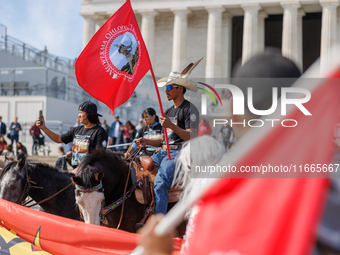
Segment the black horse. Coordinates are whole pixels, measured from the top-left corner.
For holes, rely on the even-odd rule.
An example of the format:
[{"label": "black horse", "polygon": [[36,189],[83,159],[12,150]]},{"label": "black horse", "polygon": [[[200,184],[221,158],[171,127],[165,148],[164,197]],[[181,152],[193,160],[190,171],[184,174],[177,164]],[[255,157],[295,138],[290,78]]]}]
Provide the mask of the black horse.
[{"label": "black horse", "polygon": [[[81,162],[77,171],[77,176],[72,178],[76,186],[76,201],[82,213],[86,223],[95,224],[100,224],[99,215],[102,200],[105,199],[105,205],[109,205],[123,197],[123,195],[128,173],[128,163],[124,161],[113,153],[102,149],[98,149],[86,156]],[[124,206],[124,212],[121,224],[120,229],[135,233],[135,225],[142,220],[144,211],[144,205],[138,203],[133,193],[132,196],[126,199]],[[116,228],[119,222],[122,208],[120,205],[118,208],[107,214],[106,218],[108,227]],[[127,189],[128,191],[133,185],[131,180],[129,177]]]},{"label": "black horse", "polygon": [[[7,161],[0,175],[0,198],[19,204],[29,196],[36,202],[42,201],[57,193],[66,187],[71,183],[71,178],[72,174],[67,172],[63,172],[46,164],[40,163],[33,164],[25,162],[25,158],[21,158],[19,161],[11,162]],[[58,194],[54,197],[40,204],[41,207],[45,212],[73,219],[79,220],[80,214],[75,202],[74,191],[74,187],[71,185],[63,191]]]},{"label": "black horse", "polygon": [[[124,194],[125,186],[127,182],[127,191],[133,190],[133,185],[131,178],[127,179],[129,170],[129,164],[121,158],[109,151],[101,149],[92,152],[84,158],[80,164],[75,177],[71,177],[76,185],[75,194],[76,192],[76,201],[84,217],[84,222],[99,225],[100,220],[101,202],[105,198],[105,206],[113,205],[114,209],[107,213],[104,222],[106,226],[116,228],[119,224],[122,208],[122,199],[126,194]],[[144,206],[137,201],[135,196],[132,191],[130,195],[125,201],[122,219],[119,229],[131,232],[136,232],[136,225],[144,218]],[[183,222],[177,229],[179,236],[185,233],[186,222]],[[171,209],[175,203],[170,203],[168,209]]]}]

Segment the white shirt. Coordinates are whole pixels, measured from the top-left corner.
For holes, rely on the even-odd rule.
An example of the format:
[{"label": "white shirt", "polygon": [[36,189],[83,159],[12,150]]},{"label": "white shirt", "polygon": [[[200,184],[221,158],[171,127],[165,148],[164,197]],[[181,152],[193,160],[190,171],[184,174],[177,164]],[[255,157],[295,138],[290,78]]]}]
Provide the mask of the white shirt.
[{"label": "white shirt", "polygon": [[119,135],[120,128],[120,124],[117,120],[116,126],[115,124],[114,137],[118,137]]}]

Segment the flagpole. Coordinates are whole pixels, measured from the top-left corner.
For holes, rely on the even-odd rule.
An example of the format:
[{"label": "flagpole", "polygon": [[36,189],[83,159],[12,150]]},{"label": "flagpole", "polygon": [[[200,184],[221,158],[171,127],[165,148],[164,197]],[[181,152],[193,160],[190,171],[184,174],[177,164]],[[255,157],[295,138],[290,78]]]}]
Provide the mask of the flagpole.
[{"label": "flagpole", "polygon": [[[150,69],[153,80],[155,87],[159,104],[162,117],[166,116],[165,115],[163,109],[159,92],[157,84],[154,73],[152,67]],[[169,145],[167,133],[167,129],[165,128],[164,127],[164,132],[166,143],[167,150],[168,160],[171,160]]]}]

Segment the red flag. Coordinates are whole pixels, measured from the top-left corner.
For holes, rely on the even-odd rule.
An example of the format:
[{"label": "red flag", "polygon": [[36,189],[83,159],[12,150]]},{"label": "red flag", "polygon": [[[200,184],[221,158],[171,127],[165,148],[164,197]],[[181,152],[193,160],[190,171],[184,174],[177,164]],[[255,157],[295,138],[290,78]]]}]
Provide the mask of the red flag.
[{"label": "red flag", "polygon": [[[206,192],[198,206],[199,211],[194,220],[192,235],[188,239],[187,254],[234,255],[273,255],[310,254],[313,246],[316,227],[321,214],[328,183],[328,179],[322,178],[276,178],[272,179],[258,178],[236,178],[234,179],[221,179]],[[337,81],[333,80],[321,81],[312,94],[311,100],[305,106],[311,112],[313,116],[304,116],[298,108],[292,111],[284,118],[298,120],[298,126],[289,129],[280,125],[276,126],[235,164],[237,170],[242,166],[279,166],[283,164],[291,165],[294,172],[294,164],[297,171],[290,177],[310,177],[311,169],[314,173],[318,164],[326,164],[326,172],[330,172],[330,165],[334,171],[340,171],[336,165],[331,163],[334,145],[333,129],[338,120],[340,103],[338,97],[340,93],[340,87]],[[340,77],[340,69],[339,71],[331,77]]]},{"label": "red flag", "polygon": [[75,64],[75,72],[79,85],[92,96],[107,105],[111,110],[113,115],[114,109],[128,100],[141,79],[151,67],[151,65],[147,51],[141,35],[129,0],[127,0],[123,5],[97,32],[92,38],[80,55]]}]

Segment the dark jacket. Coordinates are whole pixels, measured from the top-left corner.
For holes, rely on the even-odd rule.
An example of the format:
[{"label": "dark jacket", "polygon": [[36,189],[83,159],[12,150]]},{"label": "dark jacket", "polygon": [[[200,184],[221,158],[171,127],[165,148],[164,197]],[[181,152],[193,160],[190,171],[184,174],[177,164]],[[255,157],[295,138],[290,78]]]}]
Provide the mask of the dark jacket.
[{"label": "dark jacket", "polygon": [[6,125],[2,122],[0,128],[0,135],[6,135],[6,129],[7,129]]},{"label": "dark jacket", "polygon": [[[114,137],[114,133],[117,122],[115,121],[114,121],[111,126],[109,134],[109,137]],[[119,130],[119,133],[117,138],[123,135],[123,131],[121,130]],[[123,123],[119,121],[118,121],[120,125],[121,128],[123,125]]]},{"label": "dark jacket", "polygon": [[[11,131],[11,136],[17,136],[19,135],[19,131],[23,130],[22,129],[20,124],[18,123],[14,124],[16,123],[12,122],[9,128]],[[16,128],[13,128],[13,125],[16,125]],[[18,128],[18,130],[15,129]]]},{"label": "dark jacket", "polygon": [[56,163],[55,167],[62,170],[67,170],[67,166],[66,159],[65,157],[59,157],[56,162]]}]

